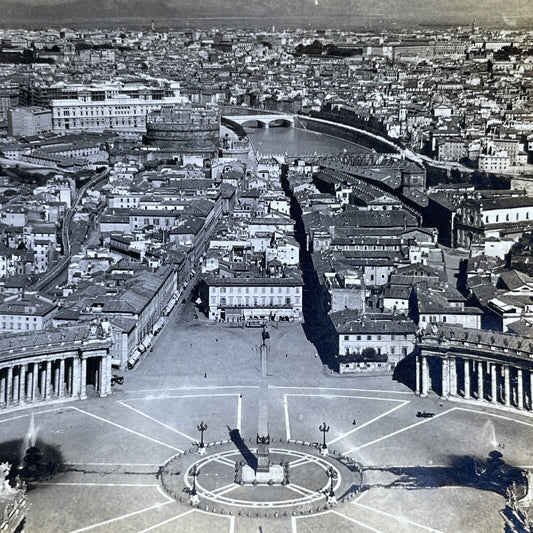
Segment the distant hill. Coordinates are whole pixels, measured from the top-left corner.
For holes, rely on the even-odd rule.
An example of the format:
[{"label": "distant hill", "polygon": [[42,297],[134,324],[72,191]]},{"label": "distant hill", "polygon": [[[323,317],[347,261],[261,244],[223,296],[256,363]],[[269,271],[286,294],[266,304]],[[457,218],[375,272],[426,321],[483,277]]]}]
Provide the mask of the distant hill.
[{"label": "distant hill", "polygon": [[29,22],[56,25],[69,21],[95,22],[105,20],[157,19],[162,20],[186,18],[267,18],[286,17],[290,19],[334,19],[342,17],[356,26],[359,20],[375,17],[391,21],[415,21],[436,23],[440,22],[470,24],[475,17],[477,23],[488,22],[506,27],[522,24],[525,18],[531,19],[529,0],[425,0],[214,0],[5,0],[0,0],[1,18],[5,26],[7,21]]}]

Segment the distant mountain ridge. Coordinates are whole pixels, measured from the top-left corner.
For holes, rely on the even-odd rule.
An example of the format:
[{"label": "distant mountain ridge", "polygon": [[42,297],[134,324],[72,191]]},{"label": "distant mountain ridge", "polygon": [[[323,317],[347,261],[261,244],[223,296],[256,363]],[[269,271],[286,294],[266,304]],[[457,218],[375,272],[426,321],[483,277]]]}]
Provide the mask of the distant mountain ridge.
[{"label": "distant mountain ridge", "polygon": [[46,0],[46,5],[38,0],[0,0],[1,18],[5,21],[60,23],[64,21],[85,21],[109,19],[138,19],[215,18],[261,17],[322,18],[346,17],[356,22],[358,17],[382,17],[386,19],[429,21],[433,22],[446,21],[451,22],[490,19],[494,21],[502,20],[502,25],[509,25],[526,17],[531,18],[529,1],[517,0],[449,0],[445,2],[437,0],[293,0],[289,2],[285,0],[196,0],[192,1],[174,0],[60,0]]}]

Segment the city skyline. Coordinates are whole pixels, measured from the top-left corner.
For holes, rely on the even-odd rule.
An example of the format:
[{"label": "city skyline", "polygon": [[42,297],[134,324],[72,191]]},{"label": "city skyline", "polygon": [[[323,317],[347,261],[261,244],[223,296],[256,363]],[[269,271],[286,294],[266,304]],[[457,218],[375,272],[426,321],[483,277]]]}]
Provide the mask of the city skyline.
[{"label": "city skyline", "polygon": [[363,27],[376,23],[389,25],[416,24],[470,25],[473,21],[484,26],[509,28],[529,26],[531,22],[531,11],[527,1],[519,0],[505,2],[498,0],[477,1],[471,0],[455,0],[444,4],[436,0],[401,0],[394,2],[387,0],[372,0],[368,2],[353,0],[296,0],[290,4],[277,0],[245,2],[241,0],[200,0],[193,4],[179,0],[167,0],[163,2],[152,0],[99,0],[89,3],[82,0],[26,0],[19,2],[0,0],[3,13],[3,24],[6,28],[12,21],[28,25],[39,23],[58,26],[64,23],[81,23],[95,26],[106,21],[149,23],[151,18],[178,27],[201,22],[215,21],[220,25],[253,27],[259,25],[270,24],[278,20],[280,24],[291,26],[306,25],[312,22],[318,26],[337,27]]},{"label": "city skyline", "polygon": [[[498,533],[533,530],[533,358],[533,28],[522,29],[525,3],[479,2],[401,2],[333,0],[264,1],[200,0],[184,9],[184,2],[129,0],[30,1],[4,8],[0,33],[0,530],[4,533],[152,531],[292,533],[334,531]],[[443,27],[444,15],[460,22]],[[483,26],[491,15],[497,29]]]}]

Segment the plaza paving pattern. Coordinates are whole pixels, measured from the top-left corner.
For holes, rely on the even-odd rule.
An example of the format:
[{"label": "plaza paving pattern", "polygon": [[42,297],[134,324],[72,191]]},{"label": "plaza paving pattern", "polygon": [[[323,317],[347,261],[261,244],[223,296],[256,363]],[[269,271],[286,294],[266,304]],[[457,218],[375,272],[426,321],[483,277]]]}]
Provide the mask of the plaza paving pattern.
[{"label": "plaza paving pattern", "polygon": [[[316,358],[314,348],[305,339],[300,325],[284,324],[272,329],[269,371],[269,430],[277,448],[284,448],[280,441],[295,439],[312,443],[322,440],[318,427],[325,421],[330,427],[327,437],[330,449],[340,455],[349,455],[364,466],[364,487],[334,507],[325,507],[325,497],[314,502],[314,513],[303,513],[297,506],[276,517],[258,511],[229,514],[201,499],[200,508],[190,507],[185,492],[181,501],[164,490],[160,481],[164,466],[173,457],[184,452],[198,460],[193,443],[199,439],[198,422],[206,422],[205,442],[228,441],[230,429],[238,429],[246,441],[256,436],[259,386],[258,348],[261,331],[210,324],[194,318],[193,309],[187,306],[180,316],[174,316],[158,338],[154,348],[126,378],[124,386],[115,386],[111,396],[32,409],[38,432],[37,446],[48,447],[62,464],[62,471],[49,481],[30,485],[27,495],[30,506],[27,518],[27,532],[210,532],[246,533],[255,532],[400,532],[493,533],[504,531],[499,511],[504,507],[504,497],[492,490],[485,490],[471,482],[479,465],[485,464],[491,451],[498,449],[508,465],[525,467],[533,464],[529,445],[533,437],[533,420],[525,415],[442,401],[435,397],[419,398],[389,377],[345,377],[331,375]],[[1,459],[17,460],[17,450],[28,428],[32,411],[25,409],[0,416]],[[327,475],[311,469],[307,482],[304,469],[298,472],[298,485],[312,491],[327,485]],[[197,480],[214,491],[229,483],[202,480],[202,472]],[[434,418],[416,418],[419,410],[435,411]],[[259,487],[245,487],[246,496]]]}]

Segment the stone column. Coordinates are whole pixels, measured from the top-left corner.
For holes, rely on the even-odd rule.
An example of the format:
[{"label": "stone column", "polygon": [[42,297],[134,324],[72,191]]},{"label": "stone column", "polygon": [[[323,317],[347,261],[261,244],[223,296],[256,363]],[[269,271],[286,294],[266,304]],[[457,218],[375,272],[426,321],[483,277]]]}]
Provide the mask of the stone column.
[{"label": "stone column", "polygon": [[19,397],[20,375],[19,373],[13,372],[13,403],[18,403],[19,401]]},{"label": "stone column", "polygon": [[442,358],[442,397],[447,398],[450,393],[450,360]]},{"label": "stone column", "polygon": [[44,364],[41,369],[40,387],[41,399],[45,399],[46,393],[47,383],[46,385],[47,379],[46,365]]},{"label": "stone column", "polygon": [[521,368],[517,369],[517,403],[518,409],[522,410],[524,408],[523,399],[523,372]]},{"label": "stone column", "polygon": [[87,369],[87,359],[83,358],[81,360],[80,387],[80,399],[85,399],[87,398],[86,391]]},{"label": "stone column", "polygon": [[26,399],[26,383],[27,365],[23,364],[20,368],[20,390],[19,394],[20,402],[24,402]]},{"label": "stone column", "polygon": [[450,396],[457,396],[457,367],[456,369],[457,362],[455,357],[451,356],[449,358],[450,384]]},{"label": "stone column", "polygon": [[[0,380],[0,404],[3,404],[2,405],[6,403],[6,377],[5,375],[1,375]],[[3,374],[4,370],[5,369],[0,369],[0,374]]]},{"label": "stone column", "polygon": [[[27,379],[27,393],[26,400],[30,402],[32,402],[34,398],[33,391],[34,373],[31,369],[34,365],[30,363],[28,366],[27,371],[26,377]],[[29,365],[32,365],[30,369],[30,366]]]},{"label": "stone column", "polygon": [[531,371],[529,372],[530,390],[530,409],[533,410],[533,371]]},{"label": "stone column", "polygon": [[421,371],[420,356],[416,356],[415,358],[416,364],[416,372],[415,370],[416,376],[416,394],[420,395],[421,393]]},{"label": "stone column", "polygon": [[33,364],[32,377],[32,401],[35,401],[37,398],[38,376],[39,378],[39,366],[38,362]]},{"label": "stone column", "polygon": [[78,357],[73,357],[72,362],[73,369],[72,376],[72,384],[71,395],[76,396],[80,394],[80,384],[81,362]]},{"label": "stone column", "polygon": [[471,395],[470,376],[470,360],[465,358],[464,361],[464,397],[465,399],[469,399]]},{"label": "stone column", "polygon": [[478,393],[478,399],[480,400],[484,400],[484,393],[483,372],[483,363],[482,361],[478,361],[477,367],[478,371],[477,381]]},{"label": "stone column", "polygon": [[11,367],[8,367],[7,380],[7,385],[6,404],[8,405],[12,402],[13,382],[13,367],[9,366]]},{"label": "stone column", "polygon": [[4,368],[0,368],[0,404],[3,405],[6,403],[6,384],[7,378],[4,371]]},{"label": "stone column", "polygon": [[103,379],[102,372],[103,370],[102,359],[101,356],[98,360],[98,367],[96,372],[97,372],[95,379],[95,386],[97,391],[100,396],[102,396],[103,390]]},{"label": "stone column", "polygon": [[504,365],[503,370],[504,368],[504,400],[505,406],[509,407],[511,405],[510,388],[510,374],[509,367],[508,365]]},{"label": "stone column", "polygon": [[52,371],[52,361],[47,361],[46,364],[46,370],[45,391],[45,399],[47,400],[51,398],[52,388],[52,378],[53,380]]},{"label": "stone column", "polygon": [[58,365],[57,367],[57,363],[53,371],[54,381],[54,385],[53,389],[54,395],[59,397],[59,386],[60,388],[59,377],[60,371]]},{"label": "stone column", "polygon": [[106,356],[102,357],[102,372],[101,378],[103,382],[102,388],[103,386],[104,395],[111,394],[112,390],[111,389],[111,378],[112,370],[111,355]]},{"label": "stone column", "polygon": [[68,367],[67,374],[67,382],[68,392],[70,396],[72,396],[74,391],[73,376],[74,360],[73,357]]},{"label": "stone column", "polygon": [[422,356],[422,389],[421,396],[427,396],[429,390],[430,382],[429,370],[428,361],[426,356]]},{"label": "stone column", "polygon": [[65,387],[65,359],[61,358],[60,360],[59,367],[59,376],[58,391],[58,395],[60,398],[64,397]]},{"label": "stone column", "polygon": [[495,404],[499,403],[498,402],[497,379],[497,373],[496,375],[497,366],[495,363],[491,363],[491,401],[494,405]]}]

